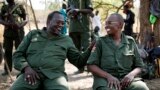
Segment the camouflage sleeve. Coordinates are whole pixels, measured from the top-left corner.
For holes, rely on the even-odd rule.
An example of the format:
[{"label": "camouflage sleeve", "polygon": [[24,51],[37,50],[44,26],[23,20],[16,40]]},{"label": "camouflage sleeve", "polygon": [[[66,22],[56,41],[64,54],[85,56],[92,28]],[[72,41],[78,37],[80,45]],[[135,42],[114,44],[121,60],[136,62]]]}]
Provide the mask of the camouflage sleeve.
[{"label": "camouflage sleeve", "polygon": [[7,11],[6,8],[7,10],[6,5],[3,5],[1,9],[1,12],[0,17],[3,21],[5,17],[5,15]]},{"label": "camouflage sleeve", "polygon": [[20,4],[19,9],[20,7],[19,16],[22,18],[24,19],[22,20],[26,20],[26,12],[22,4],[21,6]]}]

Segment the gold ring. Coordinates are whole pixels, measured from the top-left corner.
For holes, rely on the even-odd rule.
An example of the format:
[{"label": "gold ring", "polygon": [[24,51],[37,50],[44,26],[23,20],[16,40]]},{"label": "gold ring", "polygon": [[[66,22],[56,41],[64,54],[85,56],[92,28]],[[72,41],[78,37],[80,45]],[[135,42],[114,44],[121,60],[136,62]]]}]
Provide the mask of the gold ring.
[{"label": "gold ring", "polygon": [[30,78],[30,75],[27,75],[27,78]]}]

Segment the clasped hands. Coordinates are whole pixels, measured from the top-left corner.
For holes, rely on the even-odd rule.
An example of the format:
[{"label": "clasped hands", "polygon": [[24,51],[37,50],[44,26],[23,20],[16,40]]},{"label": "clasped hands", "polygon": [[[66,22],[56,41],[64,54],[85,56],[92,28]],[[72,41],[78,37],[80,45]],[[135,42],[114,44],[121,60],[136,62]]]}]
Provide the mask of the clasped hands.
[{"label": "clasped hands", "polygon": [[107,78],[108,83],[107,87],[111,88],[111,90],[114,86],[116,90],[121,90],[129,86],[134,78],[134,76],[130,74],[127,75],[120,81],[115,77],[109,74]]}]

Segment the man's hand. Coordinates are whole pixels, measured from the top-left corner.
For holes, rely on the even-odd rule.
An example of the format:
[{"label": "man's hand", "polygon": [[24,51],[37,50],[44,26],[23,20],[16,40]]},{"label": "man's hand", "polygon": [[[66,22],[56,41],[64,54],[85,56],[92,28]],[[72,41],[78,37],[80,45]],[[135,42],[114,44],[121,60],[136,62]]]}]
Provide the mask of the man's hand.
[{"label": "man's hand", "polygon": [[27,66],[27,68],[26,66],[24,70],[25,74],[25,82],[26,80],[29,84],[33,85],[36,84],[36,80],[39,79],[40,79],[40,78],[37,72],[33,70],[30,66]]},{"label": "man's hand", "polygon": [[25,26],[28,22],[27,20],[23,21],[19,26],[19,28],[21,28]]},{"label": "man's hand", "polygon": [[108,74],[107,78],[108,84],[107,86],[112,89],[114,86],[116,90],[121,90],[120,81],[115,77],[109,74]]},{"label": "man's hand", "polygon": [[131,83],[134,78],[134,75],[130,74],[126,75],[121,81],[121,87],[124,88],[128,87]]},{"label": "man's hand", "polygon": [[70,9],[67,14],[69,15],[67,16],[71,15],[76,16],[78,14],[79,10],[80,9]]}]

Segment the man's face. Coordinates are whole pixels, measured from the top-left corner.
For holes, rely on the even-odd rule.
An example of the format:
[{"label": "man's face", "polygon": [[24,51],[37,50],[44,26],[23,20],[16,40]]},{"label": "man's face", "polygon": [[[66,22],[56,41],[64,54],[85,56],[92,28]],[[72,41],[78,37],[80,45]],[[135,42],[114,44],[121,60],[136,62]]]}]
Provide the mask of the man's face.
[{"label": "man's face", "polygon": [[59,35],[61,30],[61,29],[64,25],[64,18],[61,14],[55,13],[53,17],[49,22],[47,26],[49,33],[53,34],[56,35],[54,34]]},{"label": "man's face", "polygon": [[111,17],[110,15],[108,19],[106,19],[105,25],[105,29],[107,33],[107,34],[112,35],[117,34],[115,33],[119,32],[120,28],[120,23],[115,15],[111,15]]}]

